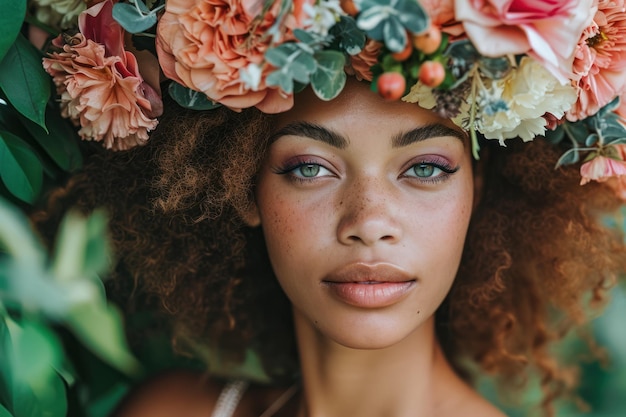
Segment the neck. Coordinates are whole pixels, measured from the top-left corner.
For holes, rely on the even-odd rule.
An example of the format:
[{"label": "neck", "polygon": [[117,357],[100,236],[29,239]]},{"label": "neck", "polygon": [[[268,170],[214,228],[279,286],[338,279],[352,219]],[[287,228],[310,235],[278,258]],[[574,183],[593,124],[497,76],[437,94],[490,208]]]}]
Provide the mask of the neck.
[{"label": "neck", "polygon": [[385,416],[394,417],[443,415],[442,408],[450,406],[451,390],[463,393],[469,390],[453,371],[443,354],[435,336],[433,317],[400,342],[381,349],[362,350],[348,348],[328,339],[298,313],[294,312],[297,339],[301,362],[303,393],[303,400],[300,414],[309,417],[329,417],[355,415],[362,417]]}]

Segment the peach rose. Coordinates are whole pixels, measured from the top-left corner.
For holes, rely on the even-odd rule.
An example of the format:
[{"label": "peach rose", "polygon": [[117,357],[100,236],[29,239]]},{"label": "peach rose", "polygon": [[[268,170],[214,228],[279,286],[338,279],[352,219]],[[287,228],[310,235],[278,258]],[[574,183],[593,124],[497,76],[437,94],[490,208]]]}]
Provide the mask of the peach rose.
[{"label": "peach rose", "polygon": [[123,30],[112,18],[112,2],[108,0],[87,9],[79,18],[79,33],[72,37],[58,37],[53,43],[63,51],[50,54],[50,58],[44,58],[43,63],[45,69],[52,77],[61,98],[62,115],[69,118],[80,127],[79,134],[83,139],[90,140],[103,141],[105,147],[115,150],[124,150],[143,143],[148,139],[148,132],[154,129],[158,123],[155,118],[163,111],[159,93],[145,83],[139,72],[136,58],[133,54],[123,49]]},{"label": "peach rose", "polygon": [[564,83],[569,80],[576,45],[584,28],[588,25],[594,13],[593,0],[556,0],[552,1],[518,0],[455,0],[456,19],[462,22],[467,35],[481,54],[492,57],[513,54],[528,54],[540,62]]},{"label": "peach rose", "polygon": [[[205,93],[209,99],[235,110],[254,106],[267,113],[275,113],[288,110],[293,104],[293,95],[284,93],[277,87],[267,86],[264,81],[273,68],[264,62],[264,53],[273,43],[293,39],[292,30],[300,25],[304,14],[299,12],[305,0],[295,1],[292,13],[286,17],[285,25],[281,25],[283,32],[269,35],[268,31],[274,25],[280,9],[280,1],[274,1],[267,12],[261,13],[260,7],[264,4],[256,0],[169,0],[166,4],[166,10],[158,23],[156,44],[160,63],[166,76],[194,90]],[[240,78],[240,72],[252,64],[260,66],[262,71],[259,85],[253,90]]]},{"label": "peach rose", "polygon": [[457,39],[464,35],[464,29],[462,25],[455,17],[454,0],[420,0],[419,2],[421,5],[431,18],[431,24],[439,29],[443,32],[451,36],[452,39]]},{"label": "peach rose", "polygon": [[598,4],[598,9],[592,23],[585,29],[576,49],[575,58],[573,66],[579,98],[567,115],[568,120],[575,121],[591,116],[617,96],[626,93],[626,77],[624,73],[626,69],[626,17],[624,0],[601,0]]}]

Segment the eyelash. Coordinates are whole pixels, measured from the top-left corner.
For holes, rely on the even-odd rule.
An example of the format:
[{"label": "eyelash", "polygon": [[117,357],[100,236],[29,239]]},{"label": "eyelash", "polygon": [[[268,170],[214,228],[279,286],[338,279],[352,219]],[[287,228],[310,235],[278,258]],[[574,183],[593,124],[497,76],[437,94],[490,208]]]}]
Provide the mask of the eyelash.
[{"label": "eyelash", "polygon": [[[431,160],[421,160],[412,164],[401,174],[400,178],[414,178],[423,183],[435,183],[447,180],[453,174],[459,170],[459,166],[452,167],[447,160],[440,158],[435,158]],[[327,171],[332,172],[322,164],[314,160],[303,159],[297,160],[284,166],[274,170],[275,174],[285,175],[291,180],[303,183],[313,181],[320,176],[306,177],[294,174],[297,169],[307,166],[317,166]],[[420,165],[430,166],[443,172],[431,177],[422,177],[410,175],[405,175],[408,171]]]},{"label": "eyelash", "polygon": [[[416,179],[421,182],[426,183],[435,183],[447,180],[448,178],[459,170],[459,166],[453,167],[447,160],[440,158],[435,158],[428,160],[429,159],[420,160],[415,163],[413,163],[402,173],[401,177]],[[422,177],[405,174],[419,165],[430,166],[443,172],[435,176],[427,177]]]},{"label": "eyelash", "polygon": [[284,166],[276,169],[274,173],[281,175],[286,175],[288,179],[299,182],[304,183],[312,181],[320,177],[317,176],[311,177],[307,177],[296,175],[295,172],[298,169],[307,166],[317,166],[327,171],[332,172],[322,164],[317,161],[313,160],[301,159],[288,163]]}]

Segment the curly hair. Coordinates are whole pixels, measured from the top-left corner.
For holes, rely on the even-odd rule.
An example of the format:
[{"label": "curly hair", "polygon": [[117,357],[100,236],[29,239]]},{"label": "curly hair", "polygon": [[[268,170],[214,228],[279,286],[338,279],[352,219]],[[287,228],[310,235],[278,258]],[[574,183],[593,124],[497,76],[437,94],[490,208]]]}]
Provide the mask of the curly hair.
[{"label": "curly hair", "polygon": [[[258,351],[267,372],[276,380],[293,378],[298,367],[289,304],[274,278],[259,228],[248,228],[241,218],[250,205],[254,181],[268,145],[272,118],[253,109],[237,113],[222,109],[201,113],[181,109],[168,102],[167,111],[147,146],[121,153],[97,152],[82,170],[50,195],[48,208],[32,217],[51,237],[62,211],[76,205],[86,212],[101,206],[109,210],[111,234],[119,258],[109,286],[113,298],[129,309],[132,300],[142,296],[157,304],[171,322],[175,342],[190,339],[234,353],[234,360],[241,359],[248,347]],[[620,236],[601,225],[601,214],[614,211],[619,204],[600,183],[579,187],[579,173],[572,167],[553,169],[559,152],[543,140],[503,147],[486,143],[487,151],[476,167],[483,191],[472,217],[460,269],[451,290],[436,316],[437,333],[446,355],[460,375],[468,376],[467,358],[486,372],[498,375],[507,381],[522,381],[530,369],[539,371],[545,392],[544,409],[550,415],[550,403],[571,385],[570,374],[551,356],[550,344],[563,338],[568,330],[585,322],[593,309],[601,306],[619,271],[626,270],[626,252]]]}]

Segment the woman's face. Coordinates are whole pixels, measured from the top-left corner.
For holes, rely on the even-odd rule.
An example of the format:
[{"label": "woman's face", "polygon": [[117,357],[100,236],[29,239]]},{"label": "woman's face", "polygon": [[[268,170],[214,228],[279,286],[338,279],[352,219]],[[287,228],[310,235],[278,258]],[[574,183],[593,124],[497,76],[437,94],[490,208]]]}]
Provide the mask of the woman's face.
[{"label": "woman's face", "polygon": [[294,307],[294,315],[307,321],[324,335],[345,346],[356,348],[379,348],[398,342],[413,332],[432,316],[450,288],[458,268],[472,208],[473,178],[470,154],[464,134],[449,122],[414,104],[383,101],[365,84],[350,80],[341,96],[330,102],[322,102],[309,92],[300,93],[294,110],[279,116],[276,133],[258,177],[256,196],[258,212],[274,272]]}]

